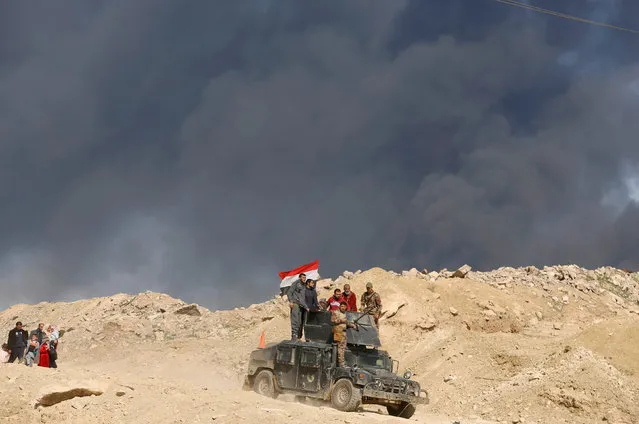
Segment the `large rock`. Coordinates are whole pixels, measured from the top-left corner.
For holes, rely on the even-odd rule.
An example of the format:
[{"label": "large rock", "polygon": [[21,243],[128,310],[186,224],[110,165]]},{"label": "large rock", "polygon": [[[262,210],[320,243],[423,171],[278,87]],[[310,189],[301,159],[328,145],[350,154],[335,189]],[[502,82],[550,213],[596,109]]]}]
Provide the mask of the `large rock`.
[{"label": "large rock", "polygon": [[456,270],[452,275],[452,277],[459,278],[463,278],[470,272],[472,268],[469,265],[465,264]]},{"label": "large rock", "polygon": [[199,310],[197,305],[196,304],[192,304],[183,307],[175,311],[175,314],[182,315],[197,316],[201,316],[201,312]]}]

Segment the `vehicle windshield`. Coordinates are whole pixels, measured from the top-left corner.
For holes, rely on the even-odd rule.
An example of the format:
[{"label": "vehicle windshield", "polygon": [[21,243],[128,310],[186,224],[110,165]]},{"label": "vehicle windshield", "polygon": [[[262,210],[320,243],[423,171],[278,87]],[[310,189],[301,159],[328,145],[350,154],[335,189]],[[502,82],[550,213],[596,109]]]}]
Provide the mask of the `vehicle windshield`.
[{"label": "vehicle windshield", "polygon": [[371,368],[392,371],[392,363],[388,357],[377,352],[355,351],[347,351],[345,357],[347,365],[351,366],[356,365],[362,368]]}]

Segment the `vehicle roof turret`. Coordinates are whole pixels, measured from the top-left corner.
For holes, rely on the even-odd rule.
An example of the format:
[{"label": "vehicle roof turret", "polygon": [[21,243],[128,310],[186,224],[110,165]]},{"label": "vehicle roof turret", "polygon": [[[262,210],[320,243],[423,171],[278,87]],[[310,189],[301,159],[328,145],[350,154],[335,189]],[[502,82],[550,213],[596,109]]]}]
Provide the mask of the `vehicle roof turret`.
[{"label": "vehicle roof turret", "polygon": [[[347,320],[352,323],[357,322],[358,329],[347,328],[347,343],[353,345],[381,347],[378,330],[375,325],[371,315],[358,312],[346,312]],[[324,311],[319,312],[308,312],[307,319],[304,328],[305,338],[310,341],[324,343],[332,343],[332,336],[331,313]]]}]

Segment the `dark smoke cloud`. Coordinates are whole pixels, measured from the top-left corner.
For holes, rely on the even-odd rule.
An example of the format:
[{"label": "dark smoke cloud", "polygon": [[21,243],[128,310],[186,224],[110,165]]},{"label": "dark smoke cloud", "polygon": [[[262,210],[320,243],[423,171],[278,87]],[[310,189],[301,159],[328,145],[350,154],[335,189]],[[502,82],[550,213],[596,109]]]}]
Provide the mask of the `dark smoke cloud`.
[{"label": "dark smoke cloud", "polygon": [[[41,1],[6,5],[0,18],[0,198],[0,282],[3,294],[0,306],[22,301],[65,300],[116,293],[156,290],[215,308],[260,301],[278,292],[277,272],[320,258],[322,275],[333,276],[345,269],[426,267],[431,269],[469,263],[476,268],[572,262],[591,267],[601,265],[638,266],[634,234],[639,196],[636,179],[639,90],[639,36],[537,14],[489,1],[329,1],[312,3],[291,1],[186,2],[156,1],[67,2],[64,9]],[[639,2],[591,2],[563,3],[560,11],[628,26],[639,11]],[[535,6],[558,7],[554,2],[538,0]]]}]

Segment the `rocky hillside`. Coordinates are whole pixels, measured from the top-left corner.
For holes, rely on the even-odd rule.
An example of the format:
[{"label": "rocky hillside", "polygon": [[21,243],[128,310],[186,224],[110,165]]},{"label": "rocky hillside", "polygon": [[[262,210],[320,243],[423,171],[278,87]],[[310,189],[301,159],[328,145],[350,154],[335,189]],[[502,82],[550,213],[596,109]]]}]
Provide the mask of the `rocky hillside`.
[{"label": "rocky hillside", "polygon": [[[465,266],[457,270],[393,272],[375,268],[362,272],[346,272],[335,280],[321,280],[318,285],[321,297],[328,297],[334,287],[349,283],[358,296],[370,280],[382,297],[384,314],[381,320],[381,339],[385,349],[400,362],[400,371],[410,367],[416,378],[430,394],[431,404],[420,409],[413,419],[425,422],[536,422],[639,422],[639,357],[635,354],[639,341],[639,274],[612,268],[588,270],[573,266],[502,268],[488,272],[476,272]],[[170,417],[170,401],[182,400],[203,421],[240,422],[233,414],[252,420],[295,421],[300,408],[310,408],[282,400],[256,399],[239,388],[249,352],[256,347],[263,330],[269,343],[289,337],[287,302],[277,297],[261,304],[227,311],[212,311],[157,293],[147,292],[132,296],[123,294],[68,303],[42,303],[35,305],[16,305],[0,313],[0,329],[7,332],[18,318],[31,330],[40,321],[57,324],[63,329],[58,370],[35,370],[8,364],[0,367],[0,373],[10,370],[9,382],[24,381],[18,397],[0,394],[0,416],[16,422],[28,422],[15,403],[36,403],[47,389],[28,382],[35,373],[50,373],[66,384],[88,378],[105,394],[84,399],[80,415],[76,399],[31,409],[27,416],[35,422],[47,422],[49,416],[64,416],[71,422],[102,422],[105,411],[112,411],[121,422],[138,422],[131,416],[146,417],[152,422],[174,422],[159,413],[165,409]],[[380,417],[375,406],[348,418],[352,422],[369,422]],[[214,405],[222,398],[238,404],[223,419]],[[327,421],[343,422],[344,416],[326,407]],[[144,399],[121,386],[145,387]],[[275,413],[254,409],[255,402],[268,402],[266,409],[284,411]],[[197,421],[193,412],[183,411],[180,420]],[[142,406],[153,406],[154,416]]]}]

